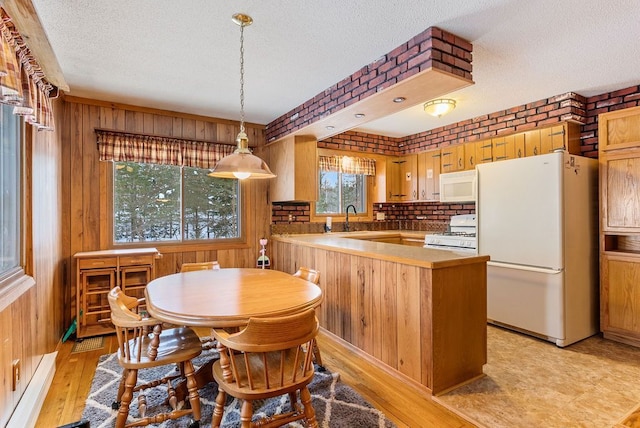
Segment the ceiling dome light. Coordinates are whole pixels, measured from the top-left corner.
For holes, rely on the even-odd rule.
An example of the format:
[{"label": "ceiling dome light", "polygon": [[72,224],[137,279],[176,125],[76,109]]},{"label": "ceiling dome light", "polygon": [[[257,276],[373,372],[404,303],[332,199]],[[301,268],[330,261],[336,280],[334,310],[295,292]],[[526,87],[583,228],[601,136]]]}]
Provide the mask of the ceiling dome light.
[{"label": "ceiling dome light", "polygon": [[426,102],[424,105],[424,111],[429,114],[436,117],[440,117],[452,111],[456,106],[456,101],[452,99],[437,99]]}]

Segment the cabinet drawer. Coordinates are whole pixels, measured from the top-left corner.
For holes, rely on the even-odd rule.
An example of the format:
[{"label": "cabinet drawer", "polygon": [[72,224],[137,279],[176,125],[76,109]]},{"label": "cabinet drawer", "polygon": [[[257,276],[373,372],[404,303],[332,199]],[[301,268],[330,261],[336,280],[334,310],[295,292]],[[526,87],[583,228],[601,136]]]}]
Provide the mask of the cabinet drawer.
[{"label": "cabinet drawer", "polygon": [[120,266],[143,265],[152,265],[154,262],[154,255],[139,255],[135,256],[124,256],[120,257]]},{"label": "cabinet drawer", "polygon": [[79,269],[92,269],[108,267],[117,267],[117,258],[113,257],[114,258],[97,258],[79,259],[78,264]]}]

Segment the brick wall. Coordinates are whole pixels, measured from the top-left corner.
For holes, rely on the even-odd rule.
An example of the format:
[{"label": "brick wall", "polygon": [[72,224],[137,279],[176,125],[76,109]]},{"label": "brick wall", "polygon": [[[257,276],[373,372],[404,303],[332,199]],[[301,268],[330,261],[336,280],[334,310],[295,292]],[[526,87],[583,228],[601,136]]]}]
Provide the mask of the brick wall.
[{"label": "brick wall", "polygon": [[546,126],[564,121],[572,121],[584,123],[586,119],[586,114],[585,110],[586,98],[573,92],[569,92],[534,102],[489,114],[406,137],[403,142],[403,153],[415,153],[431,149],[494,137],[523,131],[537,127]]},{"label": "brick wall", "polygon": [[[394,138],[349,131],[319,142],[318,147],[395,155],[418,152],[454,144],[483,139],[502,134],[517,132],[538,126],[548,125],[569,119],[583,123],[581,127],[581,151],[584,156],[597,158],[598,152],[597,114],[640,105],[640,85],[586,98],[574,93],[564,94],[461,122],[402,138]],[[403,228],[418,230],[431,230],[425,223],[446,223],[451,215],[476,212],[474,204],[466,205],[416,202],[418,203],[382,203],[382,208],[373,210],[385,212],[389,228],[397,230],[396,221],[405,222]],[[304,226],[309,220],[309,204],[305,204],[306,208],[300,208],[299,204],[281,203],[272,207],[272,223],[283,229],[295,229],[302,233],[322,232],[322,224]],[[293,212],[295,218],[290,225],[288,219],[288,212]],[[334,224],[334,230],[338,231],[341,225]],[[374,222],[373,227],[378,227],[379,223]],[[297,223],[302,226],[291,226]],[[283,233],[297,233],[293,231]]]},{"label": "brick wall", "polygon": [[395,138],[352,131],[348,131],[318,142],[317,147],[338,150],[345,150],[357,152],[381,154],[385,155],[398,156],[402,154],[402,138]]},{"label": "brick wall", "polygon": [[435,27],[431,27],[369,64],[299,106],[277,118],[266,126],[266,141],[273,141],[341,110],[346,107],[364,99],[419,73],[433,68],[445,71],[471,80],[472,44],[462,39]]},{"label": "brick wall", "polygon": [[587,98],[586,103],[586,119],[584,124],[581,128],[581,146],[583,155],[595,158],[598,156],[598,115],[606,112],[618,110],[626,108],[640,106],[640,85],[637,85]]}]

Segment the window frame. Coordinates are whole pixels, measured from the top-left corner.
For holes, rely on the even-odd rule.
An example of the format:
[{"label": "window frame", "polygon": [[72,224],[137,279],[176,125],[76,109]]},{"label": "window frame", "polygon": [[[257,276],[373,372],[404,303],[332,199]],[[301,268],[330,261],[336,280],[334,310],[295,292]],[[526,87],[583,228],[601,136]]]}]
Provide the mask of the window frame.
[{"label": "window frame", "polygon": [[205,251],[215,249],[232,249],[251,248],[247,238],[254,235],[254,226],[253,222],[249,221],[247,213],[251,211],[249,194],[251,193],[249,180],[238,180],[240,194],[238,199],[239,211],[238,219],[240,232],[239,237],[235,238],[204,240],[178,241],[152,241],[119,243],[114,241],[114,227],[115,219],[113,215],[114,209],[114,186],[115,182],[114,171],[115,167],[113,162],[104,162],[105,167],[107,202],[107,209],[110,214],[107,222],[105,231],[111,244],[111,247],[117,249],[151,247],[156,248],[166,253],[178,253],[188,251]]},{"label": "window frame", "polygon": [[[31,200],[31,185],[30,176],[27,172],[30,156],[30,148],[27,144],[33,137],[31,126],[26,126],[23,116],[18,116],[17,129],[19,133],[17,141],[18,146],[19,166],[18,176],[20,181],[18,186],[20,194],[16,201],[19,207],[18,220],[18,233],[20,244],[18,252],[19,265],[0,274],[0,311],[4,308],[35,283],[33,279],[29,274],[31,270],[31,259],[27,249],[30,245],[27,240],[30,236],[31,214],[27,207]],[[6,106],[7,110],[12,109],[12,106]]]},{"label": "window frame", "polygon": [[[368,221],[373,221],[373,206],[380,177],[377,167],[376,172],[376,176],[367,176],[366,181],[366,202],[365,200],[366,211],[355,215],[351,214],[349,216],[351,222],[353,220],[361,222]],[[310,201],[310,222],[315,223],[325,223],[327,218],[331,217],[333,221],[342,222],[346,221],[346,217],[345,213],[333,214],[316,214],[316,201]],[[318,156],[330,156],[334,155],[345,156],[354,156],[354,152],[348,151],[325,149],[318,149]],[[384,156],[376,155],[367,153],[366,156],[375,159],[377,165],[383,163]],[[316,165],[315,174],[319,176],[319,165]],[[320,186],[319,179],[316,187]],[[360,152],[358,155],[363,156]]]}]

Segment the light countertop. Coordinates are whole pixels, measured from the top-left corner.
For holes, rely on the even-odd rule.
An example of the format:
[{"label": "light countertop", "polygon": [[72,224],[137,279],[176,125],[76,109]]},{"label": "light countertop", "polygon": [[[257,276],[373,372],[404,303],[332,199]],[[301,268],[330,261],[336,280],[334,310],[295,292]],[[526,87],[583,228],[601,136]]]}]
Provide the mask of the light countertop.
[{"label": "light countertop", "polygon": [[434,269],[488,261],[490,256],[484,255],[478,255],[455,251],[432,249],[422,247],[364,240],[359,238],[389,238],[398,237],[414,239],[423,239],[428,232],[420,231],[388,230],[390,231],[366,231],[314,234],[272,235],[272,240],[352,254],[357,254],[362,256]]}]

